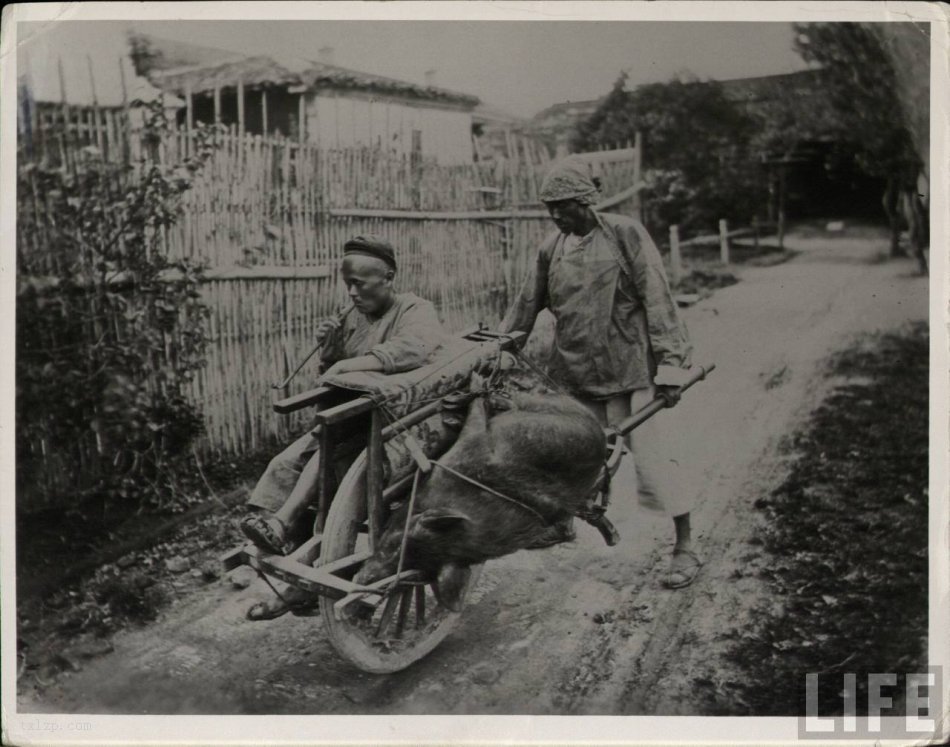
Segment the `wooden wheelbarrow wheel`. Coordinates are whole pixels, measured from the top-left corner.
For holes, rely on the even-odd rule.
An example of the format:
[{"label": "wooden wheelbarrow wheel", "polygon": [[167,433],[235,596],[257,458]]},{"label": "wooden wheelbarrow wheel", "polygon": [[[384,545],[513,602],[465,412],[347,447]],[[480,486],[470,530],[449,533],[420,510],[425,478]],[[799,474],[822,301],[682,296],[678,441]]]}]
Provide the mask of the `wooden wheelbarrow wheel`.
[{"label": "wooden wheelbarrow wheel", "polygon": [[[404,585],[385,598],[368,597],[374,603],[373,610],[353,604],[341,620],[334,613],[334,598],[321,597],[320,608],[329,639],[339,654],[362,670],[372,673],[391,673],[404,669],[428,654],[445,639],[457,624],[461,613],[452,611],[437,603],[431,584]],[[365,487],[367,458],[364,451],[354,462],[342,480],[330,507],[325,525],[320,560],[320,565],[340,559],[366,547],[366,537],[359,532],[366,519]],[[471,566],[471,574],[462,599],[475,587],[482,565]]]}]

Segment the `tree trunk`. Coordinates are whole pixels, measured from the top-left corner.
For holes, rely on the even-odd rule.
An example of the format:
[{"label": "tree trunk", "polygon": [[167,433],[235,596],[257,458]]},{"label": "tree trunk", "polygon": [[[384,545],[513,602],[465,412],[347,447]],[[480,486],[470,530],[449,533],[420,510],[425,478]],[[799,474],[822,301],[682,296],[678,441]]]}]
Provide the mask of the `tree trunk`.
[{"label": "tree trunk", "polygon": [[786,166],[784,163],[779,166],[778,187],[777,229],[778,241],[778,245],[780,250],[784,249],[784,244],[786,225]]},{"label": "tree trunk", "polygon": [[928,213],[915,189],[904,188],[900,192],[900,206],[901,212],[908,226],[910,243],[914,256],[917,260],[922,274],[928,274],[928,265],[925,251],[929,244],[929,238]]},{"label": "tree trunk", "polygon": [[896,257],[906,256],[900,246],[901,221],[900,210],[900,193],[896,177],[890,176],[887,180],[885,192],[882,198],[882,206],[887,217],[890,229],[890,257]]}]

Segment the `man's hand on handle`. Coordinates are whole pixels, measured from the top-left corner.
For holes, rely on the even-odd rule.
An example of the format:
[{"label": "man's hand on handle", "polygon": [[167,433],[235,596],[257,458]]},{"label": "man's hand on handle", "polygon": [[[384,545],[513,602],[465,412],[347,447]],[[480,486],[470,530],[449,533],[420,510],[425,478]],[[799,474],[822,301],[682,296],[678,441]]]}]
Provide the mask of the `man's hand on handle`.
[{"label": "man's hand on handle", "polygon": [[656,395],[665,401],[665,406],[669,408],[675,406],[680,401],[682,394],[682,388],[679,386],[665,385],[656,385]]},{"label": "man's hand on handle", "polygon": [[684,386],[689,386],[692,369],[682,368],[678,366],[660,364],[657,368],[657,372],[654,381],[656,396],[664,401],[666,407],[674,407],[680,400]]}]

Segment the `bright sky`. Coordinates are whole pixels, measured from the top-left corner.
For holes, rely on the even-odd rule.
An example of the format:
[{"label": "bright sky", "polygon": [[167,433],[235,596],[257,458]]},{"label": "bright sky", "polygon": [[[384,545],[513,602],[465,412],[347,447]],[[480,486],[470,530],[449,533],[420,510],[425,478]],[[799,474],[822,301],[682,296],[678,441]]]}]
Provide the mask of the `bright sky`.
[{"label": "bright sky", "polygon": [[478,95],[484,102],[520,116],[530,116],[552,104],[564,101],[594,99],[606,93],[621,70],[628,70],[630,84],[668,80],[675,73],[689,71],[703,78],[723,79],[790,72],[807,67],[792,48],[793,31],[790,23],[732,22],[563,22],[339,21],[218,21],[135,22],[136,29],[170,39],[250,54],[282,54],[316,59],[319,48],[332,45],[337,65],[422,83],[426,69],[436,69],[436,85]]}]

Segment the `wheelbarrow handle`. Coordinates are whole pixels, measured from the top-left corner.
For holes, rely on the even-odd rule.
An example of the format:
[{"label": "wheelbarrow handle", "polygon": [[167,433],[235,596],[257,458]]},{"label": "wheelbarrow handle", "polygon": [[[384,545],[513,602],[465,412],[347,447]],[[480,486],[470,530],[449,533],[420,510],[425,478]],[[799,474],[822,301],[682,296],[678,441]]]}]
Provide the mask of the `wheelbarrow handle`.
[{"label": "wheelbarrow handle", "polygon": [[[621,436],[626,435],[661,410],[667,408],[666,399],[658,396],[648,404],[621,422],[614,430]],[[704,366],[695,366],[690,369],[691,375],[679,389],[681,393],[686,391],[695,384],[703,379],[716,368],[715,363]]]}]

